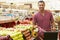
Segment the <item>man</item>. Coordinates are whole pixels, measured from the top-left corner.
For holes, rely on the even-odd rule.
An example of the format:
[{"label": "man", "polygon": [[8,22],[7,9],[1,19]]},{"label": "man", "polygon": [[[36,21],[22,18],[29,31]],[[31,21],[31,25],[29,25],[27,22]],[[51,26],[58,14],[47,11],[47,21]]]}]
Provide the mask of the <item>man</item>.
[{"label": "man", "polygon": [[[52,27],[54,23],[54,20],[51,12],[49,11],[44,10],[45,4],[45,2],[44,1],[40,1],[38,2],[39,10],[34,16],[33,19],[33,25],[34,27],[38,27],[38,31],[39,29],[38,33],[39,37],[37,38],[39,38],[41,37],[43,40],[44,36],[45,35],[43,35],[45,31],[51,31],[51,25]],[[53,27],[53,28],[54,28],[55,27]],[[38,39],[38,40],[39,40],[40,39]]]}]

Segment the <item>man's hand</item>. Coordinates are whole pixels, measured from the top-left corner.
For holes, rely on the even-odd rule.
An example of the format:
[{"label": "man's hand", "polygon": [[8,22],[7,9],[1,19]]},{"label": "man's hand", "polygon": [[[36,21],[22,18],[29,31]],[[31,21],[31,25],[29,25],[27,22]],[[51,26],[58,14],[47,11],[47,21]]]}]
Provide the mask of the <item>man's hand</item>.
[{"label": "man's hand", "polygon": [[56,31],[56,27],[54,27],[53,26],[52,31]]},{"label": "man's hand", "polygon": [[53,22],[52,25],[52,31],[56,31],[57,30],[55,22]]},{"label": "man's hand", "polygon": [[36,27],[38,26],[33,24],[33,28],[38,28]]},{"label": "man's hand", "polygon": [[37,25],[32,26],[35,28],[37,28]]}]

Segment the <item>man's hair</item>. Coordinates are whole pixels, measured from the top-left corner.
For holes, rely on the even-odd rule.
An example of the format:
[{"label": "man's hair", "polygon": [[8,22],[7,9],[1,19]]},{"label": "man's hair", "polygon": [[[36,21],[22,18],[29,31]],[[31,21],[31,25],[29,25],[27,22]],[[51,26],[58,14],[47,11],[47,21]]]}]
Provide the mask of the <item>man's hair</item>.
[{"label": "man's hair", "polygon": [[38,1],[38,5],[40,3],[44,3],[45,5],[45,2],[43,1]]}]

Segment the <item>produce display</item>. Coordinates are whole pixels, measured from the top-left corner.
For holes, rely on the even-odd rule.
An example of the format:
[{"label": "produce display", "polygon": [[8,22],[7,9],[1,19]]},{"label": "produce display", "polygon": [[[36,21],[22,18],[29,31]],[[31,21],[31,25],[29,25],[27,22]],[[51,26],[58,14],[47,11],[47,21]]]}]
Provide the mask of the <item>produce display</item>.
[{"label": "produce display", "polygon": [[16,28],[20,28],[18,29],[23,30],[27,29],[32,30],[33,26],[32,28],[33,25],[27,24],[22,24],[14,26]]},{"label": "produce display", "polygon": [[[31,32],[31,36],[35,38],[37,36],[38,28],[33,28],[33,25],[29,24],[21,24],[14,27],[17,29],[21,29],[19,30],[23,31],[27,33],[29,31]],[[27,30],[28,30],[28,31],[24,31]]]},{"label": "produce display", "polygon": [[5,29],[0,31],[0,35],[3,36],[10,35],[13,40],[25,40],[23,38],[23,34],[21,33],[22,32],[17,29],[9,28]]},{"label": "produce display", "polygon": [[13,40],[24,40],[23,37],[23,36],[20,32],[16,32],[11,35],[11,36]]},{"label": "produce display", "polygon": [[[33,29],[33,25],[29,24],[22,24],[14,26],[14,28],[5,28],[1,27],[0,30],[0,35],[3,36],[10,35],[10,37],[14,40],[32,40],[32,38],[35,38],[38,31],[38,29],[36,28]],[[24,37],[25,37],[25,38],[24,39]]]}]

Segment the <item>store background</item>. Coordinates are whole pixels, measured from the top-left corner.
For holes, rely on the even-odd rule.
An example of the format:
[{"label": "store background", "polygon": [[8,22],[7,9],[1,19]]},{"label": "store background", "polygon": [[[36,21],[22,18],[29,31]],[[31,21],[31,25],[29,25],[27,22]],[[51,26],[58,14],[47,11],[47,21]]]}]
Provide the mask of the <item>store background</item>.
[{"label": "store background", "polygon": [[[32,8],[37,9],[38,7],[37,8],[38,5],[37,4],[39,0],[0,0],[0,2],[4,2],[8,5],[11,3],[13,3],[17,5],[23,5],[25,3],[31,3],[32,4]],[[60,0],[42,0],[46,2],[46,9],[57,10],[59,10],[60,8]],[[57,5],[56,6],[56,4],[57,4]]]},{"label": "store background", "polygon": [[[36,13],[38,10],[38,1],[41,1],[39,0],[0,0],[0,23],[1,29],[0,27],[1,32],[0,30],[0,35],[4,36],[9,35],[13,38],[11,39],[17,40],[17,39],[21,40],[25,39],[23,40],[27,39],[25,40],[31,40],[31,36],[33,40],[35,37],[36,37],[38,29],[37,28],[33,29],[32,24],[32,18],[35,12]],[[60,0],[42,0],[45,1],[46,4],[45,9],[49,11],[49,9],[52,13],[56,24],[56,31],[60,30]],[[16,15],[12,17],[10,16],[6,16],[7,13],[8,15],[9,11],[12,11],[12,14]],[[27,38],[23,38],[23,34],[24,36]],[[12,28],[9,27],[14,27]],[[2,33],[2,31],[3,31],[3,32]],[[33,33],[30,33],[31,32]],[[36,34],[36,35],[35,36],[35,34]],[[16,35],[17,35],[17,36],[16,37]],[[18,35],[19,35],[19,36],[18,37]]]}]

